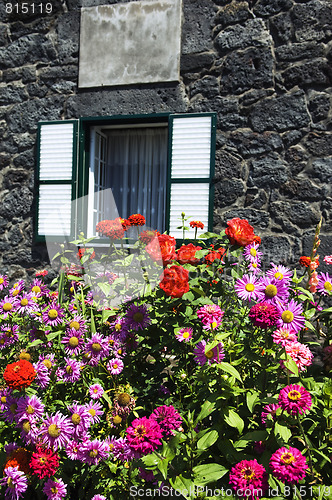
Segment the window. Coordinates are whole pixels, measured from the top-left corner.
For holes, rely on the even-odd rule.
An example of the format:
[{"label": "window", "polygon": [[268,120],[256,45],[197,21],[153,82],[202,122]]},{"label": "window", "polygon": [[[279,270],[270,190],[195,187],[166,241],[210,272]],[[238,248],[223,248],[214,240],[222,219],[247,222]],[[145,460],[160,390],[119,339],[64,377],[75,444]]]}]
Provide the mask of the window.
[{"label": "window", "polygon": [[147,225],[162,232],[166,230],[176,237],[182,238],[182,231],[176,228],[180,225],[181,211],[195,219],[199,218],[205,225],[205,229],[212,230],[214,154],[215,140],[215,114],[159,115],[84,118],[58,122],[40,122],[38,136],[37,201],[36,240],[74,238],[81,231],[90,236],[94,236],[96,223],[104,219],[111,219],[117,216],[126,217],[133,213],[141,213],[147,218]]}]

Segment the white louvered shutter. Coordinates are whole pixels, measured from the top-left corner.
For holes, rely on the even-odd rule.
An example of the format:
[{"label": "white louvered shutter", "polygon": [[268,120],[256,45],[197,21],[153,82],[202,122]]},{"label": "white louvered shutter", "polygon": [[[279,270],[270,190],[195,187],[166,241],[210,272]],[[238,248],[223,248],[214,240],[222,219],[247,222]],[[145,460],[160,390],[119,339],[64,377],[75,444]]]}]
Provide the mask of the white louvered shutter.
[{"label": "white louvered shutter", "polygon": [[[176,228],[181,225],[181,213],[184,212],[192,220],[199,220],[204,223],[204,231],[198,231],[198,235],[208,230],[212,230],[213,192],[212,179],[214,172],[215,132],[215,114],[202,114],[200,115],[171,115],[170,120],[171,146],[170,196],[169,205],[169,234],[177,238],[182,238],[183,234],[181,229]],[[192,239],[195,231],[191,229],[185,236]]]},{"label": "white louvered shutter", "polygon": [[39,153],[37,178],[38,188],[38,204],[36,226],[36,232],[37,240],[54,237],[60,240],[73,235],[73,205],[76,169],[77,153],[77,120],[71,121],[39,123],[38,152]]}]

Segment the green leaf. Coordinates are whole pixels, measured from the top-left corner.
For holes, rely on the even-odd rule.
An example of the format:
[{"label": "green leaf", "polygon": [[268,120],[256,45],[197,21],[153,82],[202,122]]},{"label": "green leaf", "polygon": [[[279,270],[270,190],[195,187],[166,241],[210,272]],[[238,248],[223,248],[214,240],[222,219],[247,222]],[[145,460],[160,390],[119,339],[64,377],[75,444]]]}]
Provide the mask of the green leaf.
[{"label": "green leaf", "polygon": [[146,466],[150,468],[155,468],[160,460],[160,459],[155,453],[151,453],[151,454],[145,456],[141,458],[141,459],[145,465]]},{"label": "green leaf", "polygon": [[200,450],[206,450],[216,442],[218,438],[218,432],[215,430],[211,430],[205,434],[198,440],[197,444],[197,448]]},{"label": "green leaf", "polygon": [[[196,489],[195,487],[195,483],[190,480],[192,479],[184,478],[181,474],[174,479],[170,478],[169,480],[172,487],[182,495],[182,497],[191,499],[196,498],[195,493]],[[176,496],[180,498],[177,494]]]},{"label": "green leaf", "polygon": [[217,238],[219,239],[219,234],[218,234],[211,232],[206,232],[200,235],[199,236],[200,240],[202,238],[206,239]]},{"label": "green leaf", "polygon": [[111,288],[111,285],[108,283],[98,283],[98,287],[99,287],[106,297],[109,296]]},{"label": "green leaf", "polygon": [[194,481],[195,485],[199,486],[203,486],[216,481],[228,473],[228,469],[216,463],[209,464],[199,465],[193,468],[194,477]]},{"label": "green leaf", "polygon": [[253,409],[255,405],[259,400],[259,393],[255,391],[256,392],[248,392],[246,398],[248,408],[251,413],[253,413]]},{"label": "green leaf", "polygon": [[157,465],[158,468],[162,475],[165,480],[167,479],[167,475],[168,463],[169,461],[166,459],[160,459]]},{"label": "green leaf", "polygon": [[217,367],[233,376],[241,382],[242,382],[241,376],[240,375],[236,368],[230,364],[225,362],[221,362],[216,365]]},{"label": "green leaf", "polygon": [[292,434],[288,427],[277,422],[275,423],[274,432],[275,436],[278,441],[283,441],[281,442],[287,443],[292,435]]},{"label": "green leaf", "polygon": [[201,410],[194,422],[194,427],[201,421],[208,416],[212,414],[215,409],[215,403],[209,401],[205,401],[201,408]]},{"label": "green leaf", "polygon": [[237,428],[240,434],[243,430],[244,426],[244,422],[242,418],[235,411],[229,408],[228,413],[228,414],[224,413],[224,419],[226,423],[232,427]]}]

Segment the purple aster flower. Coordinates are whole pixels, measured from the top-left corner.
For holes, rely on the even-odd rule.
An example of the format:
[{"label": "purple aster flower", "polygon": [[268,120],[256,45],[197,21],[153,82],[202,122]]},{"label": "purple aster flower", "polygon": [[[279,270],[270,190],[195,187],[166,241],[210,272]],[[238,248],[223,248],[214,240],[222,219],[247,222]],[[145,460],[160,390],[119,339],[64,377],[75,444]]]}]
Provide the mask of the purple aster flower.
[{"label": "purple aster flower", "polygon": [[74,427],[70,419],[66,417],[59,412],[54,415],[50,416],[47,415],[45,419],[40,428],[39,435],[41,442],[49,448],[53,448],[55,452],[60,449],[66,445],[71,439],[74,431]]},{"label": "purple aster flower", "polygon": [[78,441],[74,440],[71,440],[66,444],[65,449],[66,453],[68,457],[72,460],[77,460],[78,458],[79,449],[80,445]]},{"label": "purple aster flower", "polygon": [[98,365],[99,361],[104,358],[108,356],[110,347],[109,348],[108,338],[98,333],[96,333],[86,342],[85,347],[86,359],[88,359],[88,364],[92,366]]},{"label": "purple aster flower", "polygon": [[5,492],[5,498],[11,500],[17,500],[22,497],[26,490],[27,490],[28,484],[27,478],[25,474],[20,470],[18,466],[14,467],[7,467],[4,471],[4,478],[0,480],[0,484],[8,486]]},{"label": "purple aster flower", "polygon": [[92,500],[106,500],[108,499],[104,496],[99,494],[94,495],[91,499]]},{"label": "purple aster flower", "polygon": [[7,423],[13,423],[17,421],[16,419],[17,405],[18,398],[14,397],[12,394],[8,393],[6,396],[6,400],[3,405],[3,417]]},{"label": "purple aster flower", "polygon": [[218,305],[212,304],[207,304],[198,309],[197,314],[198,318],[202,321],[203,327],[205,329],[213,329],[217,328],[221,324],[224,313]]},{"label": "purple aster flower", "polygon": [[253,300],[257,300],[261,296],[262,286],[258,277],[254,274],[248,275],[250,274],[246,274],[241,278],[237,279],[234,288],[237,294],[242,300],[246,300],[250,301]]},{"label": "purple aster flower", "polygon": [[10,442],[12,443],[9,443],[4,446],[4,450],[7,455],[10,455],[13,451],[17,450],[20,446],[16,443],[14,442]]},{"label": "purple aster flower", "polygon": [[74,427],[73,437],[77,439],[82,439],[86,435],[87,431],[90,426],[91,422],[91,416],[87,409],[85,405],[79,405],[75,403],[67,409],[71,412],[70,419]]},{"label": "purple aster flower", "polygon": [[90,414],[91,423],[94,424],[100,422],[100,416],[103,415],[104,411],[102,409],[102,405],[97,401],[91,401],[85,405],[86,409],[87,409],[89,414]]},{"label": "purple aster flower", "polygon": [[253,242],[245,247],[244,252],[243,250],[243,255],[246,261],[250,262],[255,261],[260,258],[263,254],[262,252],[258,250],[259,246],[259,243]]},{"label": "purple aster flower", "polygon": [[320,273],[318,276],[318,280],[317,291],[324,295],[331,295],[332,289],[332,279],[329,275],[328,273]]},{"label": "purple aster flower", "polygon": [[272,268],[266,272],[267,276],[278,279],[279,281],[283,281],[287,284],[288,284],[292,277],[292,271],[288,268],[282,265],[275,265],[275,264],[271,262],[271,264]]},{"label": "purple aster flower", "polygon": [[268,276],[261,278],[260,282],[261,286],[261,291],[258,300],[268,302],[275,304],[279,302],[283,302],[288,299],[289,295],[287,284],[283,281],[277,279]]},{"label": "purple aster flower", "polygon": [[62,321],[64,317],[64,311],[59,305],[54,302],[49,305],[47,309],[43,312],[42,317],[44,324],[48,326],[56,326],[62,323]]},{"label": "purple aster flower", "polygon": [[248,271],[255,274],[259,272],[260,271],[261,263],[260,259],[255,259],[257,260],[250,260],[248,263]]},{"label": "purple aster flower", "polygon": [[9,290],[9,294],[13,297],[15,297],[21,293],[24,289],[25,285],[25,281],[23,280],[19,280],[18,282],[14,283],[13,287]]},{"label": "purple aster flower", "polygon": [[48,500],[60,500],[66,496],[67,494],[67,490],[66,486],[68,486],[61,480],[63,479],[56,479],[56,480],[49,478],[46,482],[42,491],[47,496]]},{"label": "purple aster flower", "polygon": [[139,305],[131,304],[129,308],[126,313],[124,325],[125,325],[125,328],[130,329],[135,331],[142,330],[151,324],[151,320],[148,314],[148,310],[146,304]]},{"label": "purple aster flower", "polygon": [[18,325],[13,325],[5,324],[1,326],[0,337],[0,349],[4,348],[11,344],[13,344],[19,340],[19,334],[18,336],[19,329]]},{"label": "purple aster flower", "polygon": [[125,340],[128,334],[128,327],[126,323],[125,318],[120,317],[116,317],[114,321],[110,324],[110,329],[113,334],[114,334],[114,338],[116,338],[121,341]]},{"label": "purple aster flower", "polygon": [[22,420],[28,420],[31,422],[35,422],[43,417],[45,405],[42,402],[37,396],[34,395],[30,397],[28,396],[24,396],[18,399],[17,404],[16,417],[18,422]]},{"label": "purple aster flower", "polygon": [[173,406],[168,406],[164,405],[159,407],[154,410],[150,417],[158,422],[161,428],[162,433],[164,438],[167,438],[175,435],[175,431],[179,429],[182,423],[182,417]]},{"label": "purple aster flower", "polygon": [[0,274],[0,291],[7,287],[9,282],[8,280],[8,276],[6,275]]},{"label": "purple aster flower", "polygon": [[183,342],[187,342],[191,340],[193,335],[193,329],[188,327],[187,328],[183,328],[179,329],[175,335],[178,341]]},{"label": "purple aster flower", "polygon": [[108,371],[113,375],[117,375],[121,373],[124,367],[124,365],[121,359],[119,358],[115,358],[113,359],[108,361],[107,366],[106,366]]},{"label": "purple aster flower", "polygon": [[92,440],[94,441],[87,440],[81,445],[79,449],[78,456],[79,460],[90,465],[96,465],[102,460],[107,459],[110,453],[110,449],[108,444],[106,441],[102,441],[97,439]]},{"label": "purple aster flower", "polygon": [[305,319],[303,315],[303,309],[301,305],[297,303],[294,299],[291,299],[289,303],[283,304],[277,304],[277,307],[280,313],[281,317],[278,322],[279,328],[283,328],[294,331],[297,333],[304,327],[305,323]]},{"label": "purple aster flower", "polygon": [[135,457],[127,439],[125,438],[120,437],[120,438],[115,439],[110,442],[109,445],[110,450],[116,460],[117,459],[123,461],[123,462],[131,460]]},{"label": "purple aster flower", "polygon": [[65,347],[65,353],[71,355],[75,356],[79,354],[82,350],[84,345],[84,339],[81,332],[77,331],[76,329],[72,328],[62,337],[61,342]]},{"label": "purple aster flower", "polygon": [[37,305],[31,294],[29,293],[24,292],[22,295],[17,297],[15,302],[16,308],[17,313],[23,315],[27,314],[28,315],[32,312],[37,310]]},{"label": "purple aster flower", "polygon": [[11,296],[5,296],[0,302],[0,314],[4,315],[3,316],[3,320],[7,318],[9,314],[12,314],[15,310],[15,298]]},{"label": "purple aster flower", "polygon": [[249,314],[249,318],[255,327],[256,326],[265,329],[277,325],[280,318],[280,313],[276,306],[268,302],[260,302],[251,307]]},{"label": "purple aster flower", "polygon": [[219,362],[223,360],[225,356],[224,351],[223,344],[221,343],[211,349],[206,352],[206,346],[207,344],[205,340],[201,340],[196,346],[194,351],[196,364],[197,363],[202,366],[207,362],[210,365],[215,362]]},{"label": "purple aster flower", "polygon": [[30,292],[33,293],[35,297],[39,298],[47,295],[48,294],[48,290],[47,287],[41,279],[35,278],[32,283]]},{"label": "purple aster flower", "polygon": [[32,444],[36,444],[38,440],[38,436],[39,430],[35,422],[31,422],[28,420],[21,420],[18,425],[19,428],[21,432],[20,431],[20,436],[23,441],[28,445],[32,443]]},{"label": "purple aster flower", "polygon": [[89,388],[89,393],[90,397],[94,400],[99,399],[101,398],[104,392],[104,390],[102,386],[99,384],[98,383],[91,385]]},{"label": "purple aster flower", "polygon": [[12,389],[8,387],[5,387],[0,389],[0,412],[3,412],[6,406],[8,396],[10,396],[12,392]]},{"label": "purple aster flower", "polygon": [[81,369],[83,365],[83,363],[67,357],[68,358],[64,358],[65,366],[64,368],[59,368],[57,371],[57,375],[62,381],[73,383],[79,380],[81,376]]},{"label": "purple aster flower", "polygon": [[72,331],[73,329],[78,333],[83,334],[87,332],[88,328],[86,322],[86,320],[80,315],[74,315],[74,316],[69,322],[66,326],[68,331]]},{"label": "purple aster flower", "polygon": [[46,367],[44,362],[43,361],[39,361],[35,363],[33,363],[34,370],[35,368],[36,374],[35,383],[41,387],[43,389],[47,387],[49,385],[50,381],[50,370]]}]

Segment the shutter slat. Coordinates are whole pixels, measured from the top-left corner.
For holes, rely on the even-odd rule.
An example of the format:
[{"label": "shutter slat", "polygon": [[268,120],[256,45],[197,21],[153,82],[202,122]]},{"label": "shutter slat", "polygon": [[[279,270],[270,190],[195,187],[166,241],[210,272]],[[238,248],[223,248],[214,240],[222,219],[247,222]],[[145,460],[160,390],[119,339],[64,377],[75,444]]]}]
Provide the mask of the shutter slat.
[{"label": "shutter slat", "polygon": [[[193,220],[199,220],[204,223],[205,226],[203,231],[199,230],[197,234],[201,234],[207,230],[208,226],[209,204],[209,183],[185,183],[177,184],[173,183],[171,187],[170,210],[170,234],[177,238],[183,238],[182,230],[176,229],[181,223],[181,213],[183,212]],[[194,234],[193,228],[187,235],[191,233],[192,238]]]},{"label": "shutter slat", "polygon": [[[73,131],[74,123],[57,123],[50,125],[42,125],[40,136],[40,151],[39,176],[40,180],[71,180],[72,176],[73,146]],[[59,163],[62,166],[59,168]]]},{"label": "shutter slat", "polygon": [[38,233],[47,236],[62,236],[64,235],[69,236],[71,231],[71,206],[72,202],[71,195],[71,185],[59,185],[54,184],[50,185],[41,185],[39,191],[39,208],[38,229]]}]

